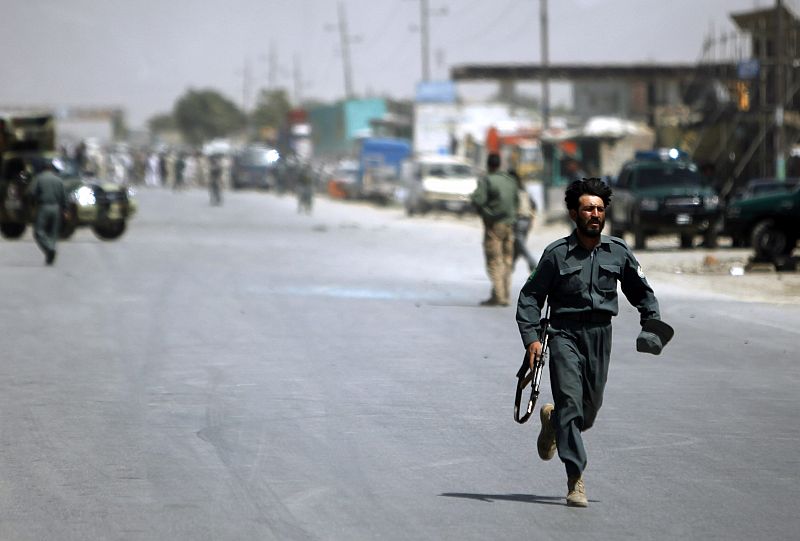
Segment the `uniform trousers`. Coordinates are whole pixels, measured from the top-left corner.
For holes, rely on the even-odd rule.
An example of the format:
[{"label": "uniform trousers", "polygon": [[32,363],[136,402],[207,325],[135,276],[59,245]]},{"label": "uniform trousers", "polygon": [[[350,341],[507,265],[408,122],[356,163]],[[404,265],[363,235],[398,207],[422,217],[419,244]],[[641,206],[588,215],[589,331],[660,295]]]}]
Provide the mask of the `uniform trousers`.
[{"label": "uniform trousers", "polygon": [[551,387],[555,406],[551,421],[555,430],[558,454],[566,469],[568,477],[579,477],[587,466],[587,456],[581,434],[592,426],[603,401],[603,393],[607,379],[612,339],[611,323],[554,322],[551,326],[549,344],[550,358],[549,362]]},{"label": "uniform trousers", "polygon": [[41,204],[38,208],[34,226],[34,239],[39,247],[45,254],[55,251],[57,239],[59,235],[60,227],[61,209],[59,205],[55,204]]},{"label": "uniform trousers", "polygon": [[492,298],[501,304],[508,304],[509,300],[514,251],[514,232],[512,224],[498,222],[491,224],[486,222],[484,226],[484,238],[483,245],[486,263],[487,273],[492,284]]}]

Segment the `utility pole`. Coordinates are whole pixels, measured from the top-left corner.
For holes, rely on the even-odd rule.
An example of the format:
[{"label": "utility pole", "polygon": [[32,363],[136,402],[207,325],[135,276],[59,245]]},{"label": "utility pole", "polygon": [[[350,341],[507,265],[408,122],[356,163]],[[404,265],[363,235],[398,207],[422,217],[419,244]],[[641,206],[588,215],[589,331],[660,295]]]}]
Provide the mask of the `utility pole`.
[{"label": "utility pole", "polygon": [[294,97],[296,105],[299,107],[302,103],[303,95],[302,89],[303,85],[302,75],[300,62],[299,55],[295,54],[293,58],[293,69],[294,91]]},{"label": "utility pole", "polygon": [[783,9],[782,0],[776,0],[776,15],[775,55],[775,120],[774,144],[775,158],[775,176],[780,180],[785,180],[786,175],[784,142],[785,138],[784,129],[785,83],[784,55],[785,41],[783,22]]},{"label": "utility pole", "polygon": [[268,57],[268,70],[267,74],[268,78],[267,82],[269,90],[275,90],[277,85],[277,75],[278,71],[277,52],[275,42],[271,40]]},{"label": "utility pole", "polygon": [[338,5],[339,28],[341,48],[344,75],[345,93],[346,99],[351,99],[353,96],[352,73],[350,54],[350,36],[348,35],[346,17],[344,5],[341,0]]},{"label": "utility pole", "polygon": [[434,10],[430,9],[428,0],[419,0],[420,6],[420,23],[419,28],[413,25],[410,29],[413,31],[419,30],[421,39],[421,58],[422,82],[427,82],[431,80],[430,63],[430,16],[446,15],[448,11],[446,7],[441,8]]},{"label": "utility pole", "polygon": [[420,0],[420,22],[421,44],[421,51],[422,81],[426,82],[430,80],[429,51],[429,17],[428,0]]},{"label": "utility pole", "polygon": [[244,67],[242,73],[243,78],[242,85],[242,111],[246,113],[249,110],[252,81],[252,76],[251,63],[249,58],[245,56],[244,63]]},{"label": "utility pole", "polygon": [[303,79],[303,67],[300,61],[300,55],[295,52],[294,59],[294,67],[293,71],[294,85],[294,100],[298,107],[302,106],[303,104],[304,91],[305,87],[310,85],[310,83]]},{"label": "utility pole", "polygon": [[549,70],[549,50],[548,27],[548,15],[547,0],[540,0],[540,37],[541,59],[541,68],[542,74],[541,78],[542,92],[541,110],[543,127],[545,130],[549,128],[550,120]]}]

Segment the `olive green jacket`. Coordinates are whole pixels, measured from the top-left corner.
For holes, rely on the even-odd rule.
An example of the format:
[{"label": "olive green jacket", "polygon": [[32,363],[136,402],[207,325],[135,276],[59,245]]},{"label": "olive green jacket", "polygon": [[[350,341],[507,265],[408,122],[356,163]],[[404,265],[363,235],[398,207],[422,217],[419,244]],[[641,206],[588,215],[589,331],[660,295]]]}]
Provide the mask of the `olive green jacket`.
[{"label": "olive green jacket", "polygon": [[477,187],[471,196],[472,201],[485,224],[503,223],[512,224],[516,221],[518,201],[518,186],[515,180],[508,174],[501,172],[493,172],[479,179]]},{"label": "olive green jacket", "polygon": [[33,179],[28,190],[34,201],[39,205],[57,205],[63,209],[66,207],[66,197],[63,182],[60,177],[49,171],[45,171],[36,175]]}]

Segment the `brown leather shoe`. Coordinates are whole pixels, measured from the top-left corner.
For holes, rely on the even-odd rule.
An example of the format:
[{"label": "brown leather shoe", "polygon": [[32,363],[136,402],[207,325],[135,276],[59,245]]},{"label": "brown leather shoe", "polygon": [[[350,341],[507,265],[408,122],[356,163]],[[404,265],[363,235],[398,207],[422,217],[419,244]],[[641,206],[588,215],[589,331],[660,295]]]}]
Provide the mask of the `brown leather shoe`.
[{"label": "brown leather shoe", "polygon": [[588,500],[585,493],[585,487],[582,476],[579,477],[572,477],[568,478],[568,493],[566,499],[568,506],[575,507],[588,507]]},{"label": "brown leather shoe", "polygon": [[547,403],[542,406],[540,413],[540,417],[542,426],[537,441],[537,450],[540,458],[546,461],[552,459],[556,452],[556,436],[551,421],[551,415],[555,405]]}]

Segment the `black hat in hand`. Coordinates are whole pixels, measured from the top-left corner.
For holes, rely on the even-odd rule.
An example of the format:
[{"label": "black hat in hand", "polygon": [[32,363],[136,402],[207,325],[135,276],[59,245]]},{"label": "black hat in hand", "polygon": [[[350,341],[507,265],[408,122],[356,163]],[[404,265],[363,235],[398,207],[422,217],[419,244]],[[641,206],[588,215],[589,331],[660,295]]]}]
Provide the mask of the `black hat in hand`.
[{"label": "black hat in hand", "polygon": [[674,329],[663,321],[656,319],[650,319],[645,321],[639,334],[636,340],[636,347],[637,351],[656,355],[660,354],[664,346],[670,341],[674,334]]}]

